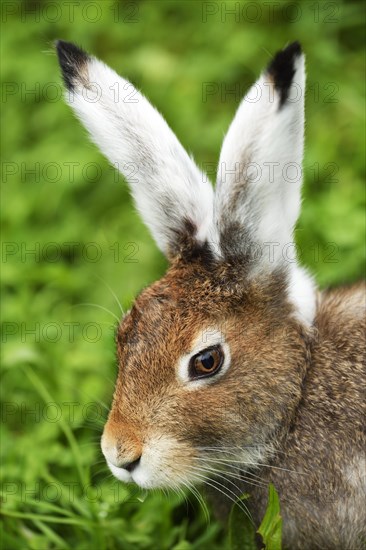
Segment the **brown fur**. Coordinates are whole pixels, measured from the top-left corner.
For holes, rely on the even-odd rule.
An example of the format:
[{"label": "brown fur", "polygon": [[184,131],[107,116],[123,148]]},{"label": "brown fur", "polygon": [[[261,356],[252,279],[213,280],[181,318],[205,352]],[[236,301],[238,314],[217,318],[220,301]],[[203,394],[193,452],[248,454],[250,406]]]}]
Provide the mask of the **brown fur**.
[{"label": "brown fur", "polygon": [[[270,463],[274,468],[262,468],[261,479],[272,481],[279,492],[284,523],[284,543],[286,548],[297,549],[349,549],[364,548],[366,529],[366,512],[365,393],[365,286],[360,284],[350,288],[333,290],[320,295],[313,333],[309,341],[309,363],[299,406],[278,447],[278,453]],[[263,516],[267,495],[266,491],[259,489],[253,493],[252,507],[258,523]]]},{"label": "brown fur", "polygon": [[[284,520],[284,543],[286,548],[359,548],[366,521],[362,509],[362,482],[353,478],[364,454],[365,444],[363,427],[365,402],[362,386],[364,381],[364,319],[360,301],[364,299],[364,286],[337,290],[320,295],[314,327],[307,333],[295,319],[285,293],[285,275],[281,273],[250,285],[235,267],[225,264],[206,267],[200,259],[190,264],[179,258],[163,278],[141,293],[131,311],[119,327],[117,341],[120,370],[112,409],[104,433],[117,440],[122,460],[131,460],[141,452],[141,447],[153,431],[172,436],[179,444],[177,450],[164,458],[164,466],[171,475],[189,475],[191,465],[199,466],[207,456],[224,456],[197,449],[203,446],[229,448],[250,446],[261,450],[265,463],[274,466],[257,468],[255,473],[267,482],[272,481],[279,492]],[[232,357],[230,369],[217,383],[189,392],[177,382],[176,367],[179,357],[189,352],[193,337],[209,325],[218,325],[229,343]],[[258,524],[264,513],[267,491],[243,484],[239,487],[252,493],[251,510]],[[219,492],[213,499],[224,500]]]}]

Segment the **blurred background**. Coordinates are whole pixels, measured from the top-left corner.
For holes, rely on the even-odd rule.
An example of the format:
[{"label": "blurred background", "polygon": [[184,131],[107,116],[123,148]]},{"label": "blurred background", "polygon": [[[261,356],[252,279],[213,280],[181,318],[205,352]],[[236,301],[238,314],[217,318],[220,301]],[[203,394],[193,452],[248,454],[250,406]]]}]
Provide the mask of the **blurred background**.
[{"label": "blurred background", "polygon": [[122,309],[128,309],[136,293],[163,274],[167,265],[133,208],[125,182],[94,147],[63,100],[62,84],[52,42],[58,38],[76,42],[137,85],[165,117],[185,147],[194,153],[196,161],[213,178],[222,140],[241,98],[276,51],[295,39],[300,41],[307,56],[306,143],[304,166],[304,203],[296,235],[301,262],[309,266],[321,288],[355,281],[364,275],[365,240],[364,143],[364,11],[361,2],[201,2],[145,1],[59,2],[2,2],[2,236],[2,455],[2,548],[10,549],[201,549],[230,548],[226,533],[213,518],[207,523],[203,508],[192,494],[185,501],[176,495],[142,494],[111,479],[99,449],[99,437],[111,400],[116,373],[114,330]]}]

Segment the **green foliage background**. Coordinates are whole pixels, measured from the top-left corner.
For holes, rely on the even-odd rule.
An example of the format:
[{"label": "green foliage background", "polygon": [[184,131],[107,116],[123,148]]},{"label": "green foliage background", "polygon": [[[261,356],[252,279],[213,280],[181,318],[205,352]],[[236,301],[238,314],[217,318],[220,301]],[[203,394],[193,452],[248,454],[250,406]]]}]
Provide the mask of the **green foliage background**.
[{"label": "green foliage background", "polygon": [[120,312],[113,291],[126,309],[140,289],[163,274],[166,264],[134,210],[125,184],[86,137],[84,131],[61,98],[61,80],[51,42],[58,38],[77,42],[132,81],[159,108],[186,148],[194,152],[197,163],[210,169],[218,159],[221,142],[240,98],[275,51],[297,38],[307,54],[306,146],[304,166],[304,203],[297,234],[301,260],[310,267],[321,286],[351,283],[364,275],[364,78],[363,37],[364,13],[360,2],[258,2],[256,12],[252,2],[77,2],[69,2],[3,2],[2,63],[3,92],[2,261],[2,367],[2,473],[2,548],[72,549],[211,549],[227,547],[227,536],[213,518],[208,525],[201,508],[191,495],[187,505],[178,496],[153,494],[139,500],[136,491],[113,481],[104,465],[98,441],[112,393],[116,370],[112,332]]}]

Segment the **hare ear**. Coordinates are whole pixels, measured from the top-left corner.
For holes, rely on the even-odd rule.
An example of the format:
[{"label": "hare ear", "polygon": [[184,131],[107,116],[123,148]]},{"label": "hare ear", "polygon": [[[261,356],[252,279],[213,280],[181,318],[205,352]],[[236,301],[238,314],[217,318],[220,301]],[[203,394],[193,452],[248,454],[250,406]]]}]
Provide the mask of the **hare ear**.
[{"label": "hare ear", "polygon": [[[289,272],[288,281],[297,302],[307,302],[312,290],[312,284],[303,272],[294,263],[293,231],[300,211],[304,125],[304,107],[305,77],[304,58],[299,43],[295,42],[277,53],[257,82],[249,91],[240,105],[224,140],[219,163],[215,201],[215,220],[219,231],[220,247],[223,256],[238,261],[242,261],[249,276],[269,273],[279,268]],[[313,309],[311,304],[303,316],[310,319]]]},{"label": "hare ear", "polygon": [[133,85],[119,76],[107,66],[71,43],[57,41],[56,46],[65,84],[69,91],[67,95],[68,102],[88,130],[92,138],[106,156],[123,174],[129,182],[136,205],[161,250],[171,259],[179,252],[187,239],[191,245],[201,245],[207,241],[213,225],[213,189],[207,178],[198,168],[181,145],[161,115]]},{"label": "hare ear", "polygon": [[[299,43],[294,43],[277,54],[257,82],[249,91],[240,105],[223,143],[218,170],[216,197],[216,222],[219,228],[221,249],[227,256],[247,256],[250,247],[258,246],[262,254],[257,254],[262,265],[270,264],[269,258],[275,268],[282,259],[282,247],[292,241],[292,233],[300,210],[301,168],[303,149],[304,117],[304,92],[305,82],[304,59]],[[273,243],[271,258],[265,252],[266,243]],[[278,242],[280,246],[273,246]]]}]

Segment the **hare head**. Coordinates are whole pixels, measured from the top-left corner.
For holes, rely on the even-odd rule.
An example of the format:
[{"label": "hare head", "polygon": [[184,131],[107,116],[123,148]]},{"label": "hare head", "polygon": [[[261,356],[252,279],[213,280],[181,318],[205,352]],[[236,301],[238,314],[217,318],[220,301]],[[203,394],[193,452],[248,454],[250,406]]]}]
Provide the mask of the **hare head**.
[{"label": "hare head", "polygon": [[159,247],[169,260],[170,267],[162,278],[141,293],[118,327],[117,340],[119,371],[112,406],[102,439],[102,449],[112,473],[122,481],[132,481],[145,488],[190,486],[201,481],[223,468],[222,451],[249,466],[258,464],[271,452],[289,424],[300,397],[306,362],[306,332],[314,316],[315,296],[312,280],[296,262],[294,255],[293,231],[300,211],[304,120],[304,58],[299,43],[293,43],[277,54],[241,103],[224,140],[220,158],[215,192],[208,180],[183,148],[162,117],[136,89],[104,64],[72,44],[58,41],[57,49],[69,103],[102,151],[129,180],[132,165],[136,168],[129,182],[136,205]]}]

